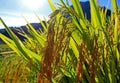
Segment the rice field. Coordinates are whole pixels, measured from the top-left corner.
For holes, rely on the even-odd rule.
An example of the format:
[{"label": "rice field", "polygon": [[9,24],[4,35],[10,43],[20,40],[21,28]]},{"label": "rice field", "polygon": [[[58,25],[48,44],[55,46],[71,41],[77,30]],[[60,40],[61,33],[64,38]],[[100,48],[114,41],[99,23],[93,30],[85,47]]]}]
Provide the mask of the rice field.
[{"label": "rice field", "polygon": [[[55,6],[52,2],[52,0],[48,0],[50,6],[53,11],[54,12],[50,14],[50,19],[48,23],[46,20],[46,25],[44,25],[38,15],[36,15],[42,25],[44,29],[44,31],[41,30],[37,31],[34,28],[24,16],[23,18],[27,24],[26,26],[28,30],[29,34],[24,33],[24,32],[18,34],[20,34],[26,38],[25,41],[21,41],[11,30],[5,23],[2,19],[1,17],[0,20],[2,24],[3,24],[12,39],[9,38],[0,33],[0,37],[6,44],[11,50],[11,51],[15,53],[11,56],[5,57],[0,57],[1,61],[0,66],[0,81],[4,83],[60,83],[120,83],[120,29],[119,25],[120,23],[119,18],[120,20],[120,15],[116,0],[112,0],[112,3],[113,11],[109,17],[106,17],[106,13],[107,9],[106,10],[100,9],[96,1],[97,0],[90,0],[90,4],[91,18],[90,20],[87,19],[84,14],[81,7],[81,4],[79,4],[79,0],[71,0],[71,2],[73,6],[73,8],[71,8],[67,1],[60,0],[60,3],[58,3],[59,8]],[[65,16],[69,14],[70,15],[67,19]],[[2,48],[5,45],[1,45]]]}]

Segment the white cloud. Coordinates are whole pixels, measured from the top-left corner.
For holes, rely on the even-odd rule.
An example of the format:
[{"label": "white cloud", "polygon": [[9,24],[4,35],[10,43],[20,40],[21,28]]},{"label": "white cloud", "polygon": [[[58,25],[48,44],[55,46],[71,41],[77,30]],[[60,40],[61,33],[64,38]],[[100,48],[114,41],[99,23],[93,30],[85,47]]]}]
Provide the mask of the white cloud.
[{"label": "white cloud", "polygon": [[[4,22],[5,22],[7,26],[20,26],[25,24],[27,23],[23,20],[25,19],[14,17],[9,17],[6,16],[2,17],[2,18]],[[3,28],[5,26],[0,26],[0,28]]]},{"label": "white cloud", "polygon": [[[21,15],[22,14],[16,13],[9,13],[9,15],[5,14],[6,15],[0,15],[3,20],[7,25],[8,26],[21,26],[26,24],[26,22],[22,16],[22,15],[31,23],[39,22],[38,18],[36,17],[34,13],[25,13]],[[40,15],[38,14],[42,21],[43,19],[44,21],[44,17],[45,17],[47,21],[48,19],[48,17],[43,15]],[[3,28],[4,26],[0,24],[0,28]]]},{"label": "white cloud", "polygon": [[26,7],[32,10],[39,10],[37,9],[42,8],[46,5],[47,1],[48,0],[22,0],[22,4]]}]

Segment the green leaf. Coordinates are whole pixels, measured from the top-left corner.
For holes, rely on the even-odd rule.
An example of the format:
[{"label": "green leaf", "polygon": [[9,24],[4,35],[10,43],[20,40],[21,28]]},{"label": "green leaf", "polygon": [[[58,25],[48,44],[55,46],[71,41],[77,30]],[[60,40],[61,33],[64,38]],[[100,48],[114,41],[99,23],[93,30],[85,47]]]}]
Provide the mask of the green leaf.
[{"label": "green leaf", "polygon": [[84,16],[81,5],[79,1],[80,0],[71,0],[73,6],[76,12],[81,19],[84,19]]},{"label": "green leaf", "polygon": [[52,0],[48,0],[50,6],[53,12],[54,10],[55,12],[56,8],[53,3]]},{"label": "green leaf", "polygon": [[70,42],[70,47],[73,51],[77,59],[79,58],[79,52],[73,39],[71,37]]}]

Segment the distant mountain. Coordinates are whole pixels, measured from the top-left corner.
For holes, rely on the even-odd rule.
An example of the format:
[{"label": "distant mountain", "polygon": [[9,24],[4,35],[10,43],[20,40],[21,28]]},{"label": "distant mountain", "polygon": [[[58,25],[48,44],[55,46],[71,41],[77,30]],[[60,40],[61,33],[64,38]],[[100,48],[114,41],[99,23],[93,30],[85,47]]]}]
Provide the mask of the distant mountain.
[{"label": "distant mountain", "polygon": [[80,2],[81,6],[85,16],[86,16],[87,19],[90,19],[91,18],[90,9],[90,5],[89,1],[85,1],[87,2]]},{"label": "distant mountain", "polygon": [[[91,19],[90,8],[90,2],[88,1],[84,2],[80,2],[83,12],[87,19],[90,20]],[[106,15],[107,17],[111,15],[111,10],[107,9],[107,14]],[[100,7],[105,10],[107,8],[105,7]],[[66,18],[70,16],[69,14],[65,16]],[[73,4],[71,7],[74,9]]]},{"label": "distant mountain", "polygon": [[[23,41],[23,40],[26,39],[17,32],[21,32],[22,29],[25,33],[29,34],[28,30],[27,29],[25,24],[24,26],[16,27],[9,27],[15,34],[19,39]],[[40,30],[40,28],[43,32],[43,26],[39,23],[31,23],[31,24],[36,30]],[[6,36],[10,38],[11,38],[9,34],[7,33],[6,29],[0,29],[0,33],[1,33]],[[4,43],[0,38],[0,44],[3,43]],[[42,22],[45,24],[45,21]]]},{"label": "distant mountain", "polygon": [[[90,2],[88,1],[84,2],[80,2],[80,3],[82,7],[82,11],[83,9],[84,15],[88,18],[86,19],[91,19],[90,8]],[[106,17],[107,15],[107,17],[111,15],[111,10],[107,9]],[[105,11],[106,8],[104,7],[100,7]]]}]

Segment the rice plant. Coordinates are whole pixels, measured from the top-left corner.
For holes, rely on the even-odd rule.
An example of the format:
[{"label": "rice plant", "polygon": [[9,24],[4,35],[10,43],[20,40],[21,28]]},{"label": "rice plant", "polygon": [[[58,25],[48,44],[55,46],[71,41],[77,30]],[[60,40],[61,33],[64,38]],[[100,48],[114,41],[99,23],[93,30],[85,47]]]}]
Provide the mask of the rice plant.
[{"label": "rice plant", "polygon": [[[112,0],[112,4],[113,10],[110,17],[106,17],[106,13],[107,9],[106,10],[100,9],[96,1],[97,0],[90,0],[90,4],[91,18],[89,21],[84,14],[80,3],[79,5],[79,0],[71,0],[71,2],[73,6],[73,8],[70,6],[67,0],[66,1],[60,0],[60,3],[58,4],[59,8],[57,9],[52,2],[52,0],[48,0],[49,3],[53,11],[54,12],[49,15],[50,17],[49,23],[46,22],[47,26],[44,25],[37,14],[36,16],[40,21],[44,27],[44,31],[36,31],[28,21],[24,18],[28,24],[27,27],[29,34],[27,34],[23,31],[18,34],[20,34],[26,38],[25,41],[22,41],[10,30],[2,19],[0,19],[2,24],[3,24],[8,32],[12,39],[7,38],[7,37],[2,34],[0,34],[0,38],[17,54],[11,58],[15,59],[14,58],[15,56],[23,58],[22,59],[22,60],[25,64],[20,67],[22,65],[18,64],[17,63],[16,68],[20,68],[14,70],[15,74],[12,74],[13,83],[17,82],[21,77],[20,77],[19,73],[22,74],[20,71],[26,66],[32,73],[28,74],[25,73],[27,77],[27,75],[32,76],[33,74],[33,78],[30,79],[26,77],[26,82],[30,82],[29,80],[33,79],[33,82],[42,83],[119,83],[120,81],[120,46],[120,34],[119,19],[120,17],[116,0]],[[7,83],[9,79],[9,77],[5,76],[11,72],[10,68],[8,68],[8,72],[5,72],[0,75],[2,75],[6,78],[5,81]],[[64,17],[69,14],[69,17]],[[10,64],[14,65],[14,62]],[[8,65],[6,66],[12,66],[10,65],[6,64]],[[31,67],[28,66],[31,65]],[[27,67],[26,65],[27,62]]]}]

